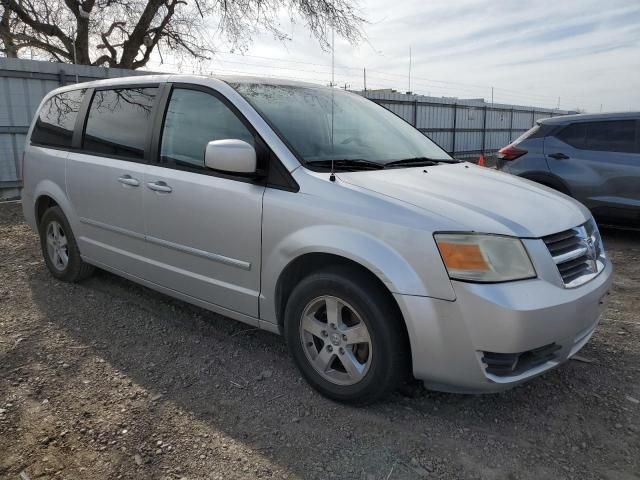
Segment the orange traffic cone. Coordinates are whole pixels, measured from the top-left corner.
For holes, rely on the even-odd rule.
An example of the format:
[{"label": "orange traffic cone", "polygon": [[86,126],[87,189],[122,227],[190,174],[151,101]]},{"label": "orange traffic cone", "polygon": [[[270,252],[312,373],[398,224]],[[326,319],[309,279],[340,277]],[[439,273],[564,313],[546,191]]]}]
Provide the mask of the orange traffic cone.
[{"label": "orange traffic cone", "polygon": [[485,167],[485,162],[484,155],[482,154],[480,154],[479,159],[477,163],[477,165]]}]

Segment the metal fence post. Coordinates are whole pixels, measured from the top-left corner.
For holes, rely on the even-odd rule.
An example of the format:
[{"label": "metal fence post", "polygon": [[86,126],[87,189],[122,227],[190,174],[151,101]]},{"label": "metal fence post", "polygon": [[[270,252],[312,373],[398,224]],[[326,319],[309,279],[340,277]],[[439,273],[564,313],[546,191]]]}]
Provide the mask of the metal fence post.
[{"label": "metal fence post", "polygon": [[485,152],[486,140],[486,136],[487,130],[486,126],[487,118],[487,107],[486,104],[483,108],[484,112],[483,119],[482,140],[482,147],[481,151],[483,156]]},{"label": "metal fence post", "polygon": [[509,142],[512,142],[513,140],[513,126],[514,114],[514,110],[512,107],[511,112],[510,120],[509,133]]},{"label": "metal fence post", "polygon": [[452,147],[451,156],[455,156],[456,148],[456,141],[457,119],[457,103],[455,103],[451,106],[453,106],[453,117],[452,138]]},{"label": "metal fence post", "polygon": [[417,126],[417,116],[418,102],[419,101],[415,100],[413,102],[413,125],[415,128],[419,128]]},{"label": "metal fence post", "polygon": [[535,124],[535,109],[532,109],[531,114],[532,112],[532,117],[531,126],[532,128]]}]

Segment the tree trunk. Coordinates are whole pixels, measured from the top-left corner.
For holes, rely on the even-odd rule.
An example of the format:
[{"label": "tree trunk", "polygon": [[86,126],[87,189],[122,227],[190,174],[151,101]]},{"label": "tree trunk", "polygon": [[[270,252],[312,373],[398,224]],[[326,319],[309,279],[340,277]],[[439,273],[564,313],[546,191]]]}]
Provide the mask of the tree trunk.
[{"label": "tree trunk", "polygon": [[88,19],[78,18],[77,23],[77,33],[75,39],[75,62],[78,64],[91,65],[91,62],[89,50],[89,24]]}]

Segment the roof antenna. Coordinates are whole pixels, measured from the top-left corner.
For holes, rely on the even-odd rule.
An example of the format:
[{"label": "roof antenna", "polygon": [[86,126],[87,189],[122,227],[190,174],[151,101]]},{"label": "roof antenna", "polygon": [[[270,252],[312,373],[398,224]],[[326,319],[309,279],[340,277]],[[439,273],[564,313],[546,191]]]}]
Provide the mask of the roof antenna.
[{"label": "roof antenna", "polygon": [[[329,178],[330,182],[335,182],[336,178],[334,168],[334,160],[335,156],[334,143],[334,96],[335,74],[335,35],[334,20],[332,17],[331,32],[332,38],[331,42],[332,56],[332,61],[331,65],[332,71],[331,90],[332,88],[331,99],[331,148],[332,152],[331,165],[331,170]],[[334,8],[334,3],[332,0],[332,9]],[[332,14],[336,13],[332,10]]]}]

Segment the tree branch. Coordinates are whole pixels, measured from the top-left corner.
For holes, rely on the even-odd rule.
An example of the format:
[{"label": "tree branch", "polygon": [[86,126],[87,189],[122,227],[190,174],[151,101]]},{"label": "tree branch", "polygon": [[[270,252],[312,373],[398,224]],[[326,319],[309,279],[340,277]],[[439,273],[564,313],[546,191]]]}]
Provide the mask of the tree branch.
[{"label": "tree branch", "polygon": [[19,19],[37,32],[49,36],[58,37],[70,53],[73,48],[73,42],[58,26],[45,23],[31,17],[23,8],[21,4],[19,4],[14,0],[1,0],[3,6],[15,12]]}]

